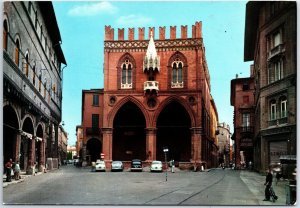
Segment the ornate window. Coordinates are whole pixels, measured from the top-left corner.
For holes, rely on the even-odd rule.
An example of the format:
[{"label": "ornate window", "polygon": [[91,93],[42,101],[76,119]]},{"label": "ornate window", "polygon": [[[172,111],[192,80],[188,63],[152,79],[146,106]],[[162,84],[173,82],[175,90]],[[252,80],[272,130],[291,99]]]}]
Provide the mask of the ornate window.
[{"label": "ornate window", "polygon": [[126,60],[122,63],[121,68],[122,69],[121,76],[121,88],[124,89],[131,89],[132,87],[132,70],[133,66],[131,62],[127,59],[124,59]]},{"label": "ornate window", "polygon": [[25,56],[25,60],[23,61],[25,61],[24,66],[25,74],[27,78],[29,75],[29,56],[28,51]]},{"label": "ornate window", "polygon": [[8,23],[6,19],[5,19],[3,23],[3,49],[6,50],[7,50],[8,33],[9,32],[8,29]]},{"label": "ornate window", "polygon": [[171,56],[168,62],[168,88],[171,89],[178,89],[185,88],[187,84],[187,60],[186,58],[181,52],[177,51]]},{"label": "ornate window", "polygon": [[19,61],[20,47],[20,43],[18,37],[15,42],[15,63],[18,67],[19,65]]},{"label": "ornate window", "polygon": [[274,82],[282,79],[283,77],[284,63],[283,59],[279,59],[279,60],[269,63],[268,76],[268,83],[270,84]]},{"label": "ornate window", "polygon": [[171,87],[174,88],[183,88],[183,62],[179,60],[181,59],[176,59],[172,64],[172,76]]}]

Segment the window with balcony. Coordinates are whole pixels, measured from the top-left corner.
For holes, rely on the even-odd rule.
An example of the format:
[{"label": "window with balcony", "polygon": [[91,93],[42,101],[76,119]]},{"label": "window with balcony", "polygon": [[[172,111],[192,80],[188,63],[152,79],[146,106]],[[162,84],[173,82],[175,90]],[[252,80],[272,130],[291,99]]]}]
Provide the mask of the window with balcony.
[{"label": "window with balcony", "polygon": [[274,100],[273,99],[270,103],[270,120],[275,120],[277,118],[276,115],[276,101]]},{"label": "window with balcony", "polygon": [[122,65],[121,82],[121,88],[124,89],[128,89],[132,88],[132,64],[127,58],[124,63]]},{"label": "window with balcony", "polygon": [[250,125],[250,113],[243,113],[242,116],[242,126],[245,127],[249,127]]},{"label": "window with balcony", "polygon": [[93,106],[99,106],[99,95],[93,95]]},{"label": "window with balcony", "polygon": [[271,62],[269,63],[268,76],[268,83],[270,84],[274,82],[282,79],[283,77],[284,66],[284,62],[283,59],[279,59],[281,60],[277,60],[273,62]]},{"label": "window with balcony", "polygon": [[171,87],[174,88],[183,88],[183,63],[180,59],[176,59],[172,64],[172,76]]}]

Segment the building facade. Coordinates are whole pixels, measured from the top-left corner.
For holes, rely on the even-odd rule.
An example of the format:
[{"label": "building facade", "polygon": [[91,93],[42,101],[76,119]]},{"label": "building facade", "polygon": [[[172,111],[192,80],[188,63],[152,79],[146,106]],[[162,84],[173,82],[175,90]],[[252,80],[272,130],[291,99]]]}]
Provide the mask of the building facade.
[{"label": "building facade", "polygon": [[229,167],[230,162],[230,138],[231,140],[230,126],[224,122],[222,123],[218,123],[217,128],[218,133],[217,137],[218,153],[218,165],[222,164],[223,162],[226,167]]},{"label": "building facade", "polygon": [[59,29],[57,24],[52,2],[15,2],[11,2],[4,2],[3,13],[3,146],[4,162],[11,158],[15,161],[19,161],[21,168],[29,173],[33,173],[33,168],[36,163],[41,172],[45,167],[48,160],[48,169],[57,167],[58,149],[58,127],[61,120],[62,92],[62,73],[63,69],[62,65],[66,63],[60,44],[61,40]]},{"label": "building facade", "polygon": [[[275,1],[273,2],[247,2],[246,11],[245,45],[244,57],[245,61],[254,61],[254,72],[255,94],[254,98],[255,108],[255,119],[254,152],[254,166],[258,171],[263,171],[269,167],[269,165],[280,162],[284,159],[292,160],[296,160],[296,114],[297,58],[297,7],[295,1]],[[287,170],[283,172],[289,177],[291,176],[291,170]]]},{"label": "building facade", "polygon": [[67,160],[67,154],[68,138],[68,133],[64,130],[63,126],[64,124],[60,125],[59,124],[58,133],[58,158],[60,163],[63,164],[64,161]]},{"label": "building facade", "polygon": [[[164,160],[163,148],[168,146],[168,159],[174,159],[180,167],[190,168],[194,163],[208,167],[212,167],[212,161],[216,161],[216,155],[215,132],[211,131],[212,115],[217,119],[217,110],[211,107],[210,78],[205,56],[205,51],[202,34],[202,22],[197,22],[192,27],[192,37],[188,37],[187,26],[181,26],[181,38],[176,38],[176,26],[170,28],[170,39],[165,38],[166,28],[160,26],[158,37],[154,42],[155,28],[149,28],[148,39],[145,41],[145,28],[138,28],[138,39],[134,39],[134,28],[128,28],[128,38],[124,39],[124,29],[118,29],[118,36],[115,41],[114,29],[109,26],[105,26],[104,57],[104,90],[97,90],[83,91],[83,114],[82,125],[84,134],[82,154],[84,163],[89,157],[93,160],[99,157],[100,152],[104,154],[104,159],[108,163],[114,160],[130,161],[136,157],[144,161]],[[99,101],[98,106],[91,103],[98,95]],[[96,151],[88,147],[89,142],[94,147],[101,147]]]},{"label": "building facade", "polygon": [[244,78],[238,78],[231,80],[231,104],[234,108],[234,117],[233,121],[234,125],[234,133],[232,137],[234,141],[235,147],[235,152],[234,156],[235,160],[235,167],[240,168],[246,168],[250,161],[255,163],[253,156],[253,148],[254,126],[256,120],[254,114],[254,88],[253,65],[251,68],[251,76]]}]

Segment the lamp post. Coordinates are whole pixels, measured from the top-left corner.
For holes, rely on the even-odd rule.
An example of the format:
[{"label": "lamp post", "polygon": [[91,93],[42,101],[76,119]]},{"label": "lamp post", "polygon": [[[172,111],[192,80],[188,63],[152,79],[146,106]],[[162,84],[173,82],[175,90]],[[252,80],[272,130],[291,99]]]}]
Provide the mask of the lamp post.
[{"label": "lamp post", "polygon": [[167,172],[168,168],[167,161],[167,155],[168,151],[169,151],[167,147],[165,147],[164,146],[163,151],[165,155],[166,171],[165,170],[166,176],[166,182],[167,180]]}]

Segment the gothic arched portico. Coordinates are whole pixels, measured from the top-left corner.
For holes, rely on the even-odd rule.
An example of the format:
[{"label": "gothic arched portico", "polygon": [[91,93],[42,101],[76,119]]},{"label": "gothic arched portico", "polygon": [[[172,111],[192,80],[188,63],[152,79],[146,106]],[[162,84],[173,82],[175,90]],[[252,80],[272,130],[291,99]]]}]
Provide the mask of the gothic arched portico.
[{"label": "gothic arched portico", "polygon": [[93,138],[88,139],[86,146],[86,155],[87,163],[90,164],[92,162],[96,162],[97,159],[100,159],[100,154],[102,151],[102,145],[101,141],[97,138],[91,137]]},{"label": "gothic arched portico", "polygon": [[157,131],[156,138],[156,160],[164,160],[164,155],[163,148],[168,146],[169,151],[168,155],[168,159],[173,159],[176,161],[189,162],[191,158],[191,119],[189,114],[183,106],[176,100],[169,101],[160,112],[156,122],[156,127]]},{"label": "gothic arched portico", "polygon": [[35,148],[34,131],[34,127],[32,118],[30,116],[26,116],[24,119],[22,129],[21,146],[20,166],[24,168],[28,174],[32,174],[35,160]]},{"label": "gothic arched portico", "polygon": [[10,158],[14,161],[19,159],[18,156],[18,152],[16,146],[19,133],[18,131],[19,129],[19,122],[17,114],[15,110],[12,106],[8,105],[7,105],[3,107],[3,157],[4,155],[3,161],[4,163],[8,161]]},{"label": "gothic arched portico", "polygon": [[113,124],[113,129],[112,160],[131,160],[137,158],[142,160],[146,160],[146,135],[145,131],[146,125],[146,120],[144,115],[142,111],[134,102],[128,101],[120,107],[114,117]]}]

